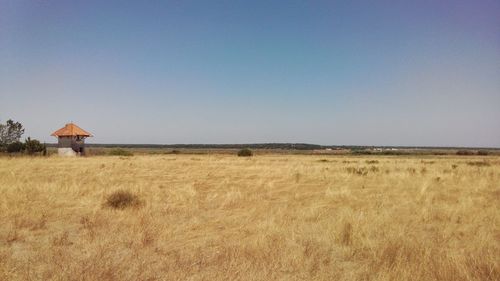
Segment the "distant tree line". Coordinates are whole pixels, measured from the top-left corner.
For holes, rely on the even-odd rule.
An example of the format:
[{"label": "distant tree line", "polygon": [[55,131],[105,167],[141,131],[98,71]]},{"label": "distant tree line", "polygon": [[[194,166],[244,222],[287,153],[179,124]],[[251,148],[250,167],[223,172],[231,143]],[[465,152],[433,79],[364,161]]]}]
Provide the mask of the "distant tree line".
[{"label": "distant tree line", "polygon": [[4,124],[0,124],[0,152],[15,153],[25,153],[31,155],[39,154],[43,155],[47,155],[47,149],[46,145],[35,139],[28,138],[21,142],[21,138],[25,131],[25,130],[20,122],[15,122],[10,119]]},{"label": "distant tree line", "polygon": [[[333,148],[330,146],[325,146],[313,144],[299,143],[260,143],[256,144],[164,144],[96,144],[86,144],[87,147],[108,147],[135,148],[176,149],[242,149],[246,148],[255,149],[272,149],[295,150],[313,150],[320,149]],[[50,146],[56,146],[56,144],[47,144]]]},{"label": "distant tree line", "polygon": [[[246,148],[253,149],[294,150],[324,150],[328,149],[335,150],[349,150],[354,154],[412,154],[416,151],[420,151],[423,153],[440,154],[449,154],[454,153],[458,150],[470,150],[477,151],[479,148],[469,147],[434,147],[428,146],[424,147],[414,146],[364,146],[342,145],[322,145],[303,143],[267,143],[245,144],[110,144],[88,143],[86,147],[95,147],[114,148],[118,147],[123,148],[140,148],[163,149],[242,149]],[[492,150],[497,150],[500,148],[482,148],[481,151]],[[50,147],[57,147],[57,143],[47,144]],[[390,150],[394,148],[399,150]],[[376,149],[381,149],[381,151],[377,151]]]}]

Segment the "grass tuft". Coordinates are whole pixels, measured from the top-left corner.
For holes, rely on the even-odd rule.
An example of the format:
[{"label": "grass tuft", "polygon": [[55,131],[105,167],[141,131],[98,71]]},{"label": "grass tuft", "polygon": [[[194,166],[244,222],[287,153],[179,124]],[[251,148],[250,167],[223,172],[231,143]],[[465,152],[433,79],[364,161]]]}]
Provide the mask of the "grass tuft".
[{"label": "grass tuft", "polygon": [[467,162],[467,165],[481,167],[486,167],[492,165],[488,162],[484,161],[470,161],[472,162]]},{"label": "grass tuft", "polygon": [[346,222],[343,226],[341,233],[341,243],[344,245],[348,246],[352,244],[352,240],[353,230],[352,224],[348,222]]},{"label": "grass tuft", "polygon": [[105,205],[114,209],[123,209],[131,207],[138,207],[141,205],[141,201],[140,201],[138,196],[128,191],[123,190],[119,190],[114,192],[107,196],[106,200]]},{"label": "grass tuft", "polygon": [[253,152],[250,149],[246,148],[244,149],[242,149],[238,151],[237,155],[241,157],[248,157],[253,156]]}]

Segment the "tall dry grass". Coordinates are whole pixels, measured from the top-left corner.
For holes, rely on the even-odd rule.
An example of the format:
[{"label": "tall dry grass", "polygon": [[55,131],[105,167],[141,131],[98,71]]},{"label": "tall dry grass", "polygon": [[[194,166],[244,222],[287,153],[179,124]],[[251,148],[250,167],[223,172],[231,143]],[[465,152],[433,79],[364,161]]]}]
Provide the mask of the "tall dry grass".
[{"label": "tall dry grass", "polygon": [[[166,155],[158,156],[67,158],[0,158],[0,280],[454,280],[500,280],[500,159],[492,157],[479,158],[461,157],[377,157],[259,156],[250,158],[216,155]],[[129,208],[114,208],[106,204],[115,191],[128,192],[141,203]]]}]

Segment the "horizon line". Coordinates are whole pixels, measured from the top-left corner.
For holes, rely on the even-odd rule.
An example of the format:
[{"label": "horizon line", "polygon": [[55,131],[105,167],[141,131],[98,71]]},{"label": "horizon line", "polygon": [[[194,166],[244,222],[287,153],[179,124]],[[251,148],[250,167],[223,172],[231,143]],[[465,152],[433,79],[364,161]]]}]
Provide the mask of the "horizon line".
[{"label": "horizon line", "polygon": [[[266,142],[261,143],[178,143],[170,144],[162,143],[164,144],[152,143],[86,143],[86,145],[95,146],[125,146],[162,147],[169,147],[190,146],[194,147],[199,146],[218,146],[230,148],[230,146],[240,147],[247,146],[272,145],[293,146],[293,145],[308,146],[326,149],[327,148],[391,148],[414,149],[489,149],[498,150],[500,147],[463,146],[429,146],[407,145],[355,145],[337,144],[325,145],[310,143]],[[47,142],[44,144],[57,146],[57,143]]]}]

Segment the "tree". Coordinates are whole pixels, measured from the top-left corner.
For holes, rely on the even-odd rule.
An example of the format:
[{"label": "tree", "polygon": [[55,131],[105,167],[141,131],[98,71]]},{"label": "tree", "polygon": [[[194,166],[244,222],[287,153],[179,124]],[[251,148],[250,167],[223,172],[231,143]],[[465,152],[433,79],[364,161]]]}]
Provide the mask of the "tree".
[{"label": "tree", "polygon": [[0,124],[0,148],[4,148],[4,149],[10,144],[15,142],[19,142],[21,137],[24,132],[24,129],[21,123],[17,122],[12,121],[14,120],[9,119],[6,123],[7,124]]},{"label": "tree", "polygon": [[28,154],[33,155],[33,154],[42,152],[46,151],[46,147],[45,144],[41,144],[39,140],[34,139],[32,140],[29,136],[25,141],[25,149]]}]

